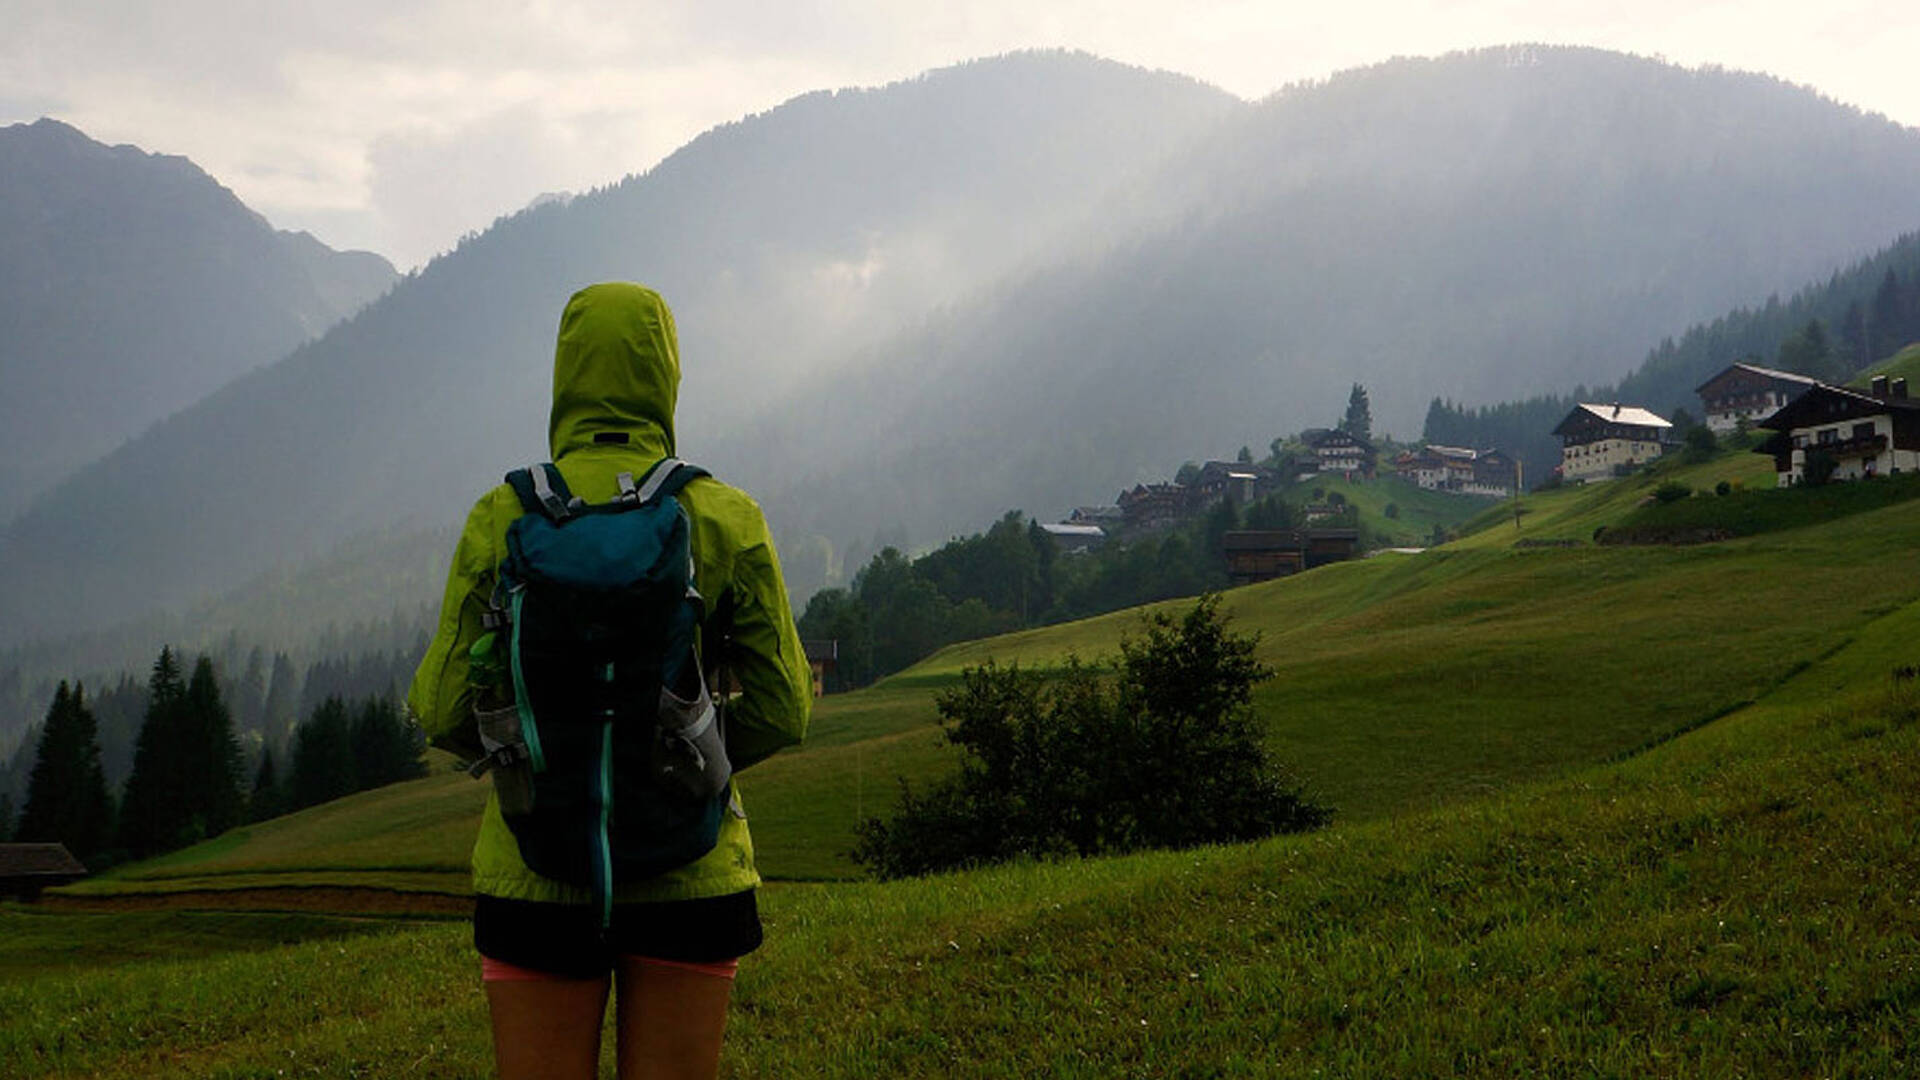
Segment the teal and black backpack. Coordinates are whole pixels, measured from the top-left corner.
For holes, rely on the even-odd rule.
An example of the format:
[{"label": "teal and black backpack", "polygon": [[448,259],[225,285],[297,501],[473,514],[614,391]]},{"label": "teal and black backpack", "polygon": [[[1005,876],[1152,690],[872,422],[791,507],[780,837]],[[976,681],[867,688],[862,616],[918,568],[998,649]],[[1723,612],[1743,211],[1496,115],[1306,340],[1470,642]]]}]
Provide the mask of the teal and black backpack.
[{"label": "teal and black backpack", "polygon": [[549,463],[515,471],[506,478],[526,510],[509,528],[488,623],[503,691],[475,707],[488,756],[475,770],[493,769],[503,813],[528,867],[544,877],[590,888],[606,925],[614,886],[688,864],[713,849],[729,798],[730,771],[720,719],[694,651],[705,607],[695,585],[688,519],[675,495],[705,470],[668,457],[636,483],[631,473],[619,476],[620,493],[609,503],[590,505],[571,495],[559,470]]}]

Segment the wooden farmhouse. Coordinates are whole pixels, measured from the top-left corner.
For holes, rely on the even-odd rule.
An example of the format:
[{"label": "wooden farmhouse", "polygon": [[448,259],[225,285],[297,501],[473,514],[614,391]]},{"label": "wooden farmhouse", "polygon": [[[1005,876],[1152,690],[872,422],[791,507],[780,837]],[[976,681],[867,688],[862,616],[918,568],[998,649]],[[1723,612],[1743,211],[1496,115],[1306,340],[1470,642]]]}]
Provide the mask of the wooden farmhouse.
[{"label": "wooden farmhouse", "polygon": [[1506,497],[1512,495],[1519,486],[1519,469],[1517,460],[1501,450],[1492,449],[1479,453],[1474,462],[1474,469],[1472,477],[1468,484],[1459,490],[1466,494]]},{"label": "wooden farmhouse", "polygon": [[1581,403],[1553,431],[1563,442],[1561,476],[1568,483],[1585,483],[1610,479],[1662,455],[1672,424],[1650,411],[1633,405]]},{"label": "wooden farmhouse", "polygon": [[807,639],[802,641],[803,651],[808,661],[812,676],[813,696],[817,698],[824,695],[828,677],[837,669],[838,649],[838,639]]},{"label": "wooden farmhouse", "polygon": [[1787,487],[1804,482],[1809,455],[1824,454],[1833,464],[1831,479],[1844,480],[1920,470],[1920,401],[1909,398],[1906,380],[1877,376],[1866,392],[1818,383],[1761,422],[1761,426],[1775,433],[1755,450],[1774,456],[1778,486]]},{"label": "wooden farmhouse", "polygon": [[1224,533],[1222,545],[1232,583],[1237,586],[1283,577],[1329,563],[1354,558],[1358,547],[1358,530],[1350,528],[1310,528],[1301,530],[1235,530]]},{"label": "wooden farmhouse", "polygon": [[1118,495],[1116,501],[1128,530],[1147,530],[1169,526],[1184,518],[1189,511],[1189,489],[1183,485],[1175,483],[1140,484]]},{"label": "wooden farmhouse", "polygon": [[1458,484],[1471,477],[1475,451],[1464,448],[1430,444],[1417,452],[1406,455],[1407,460],[1399,467],[1404,477],[1426,490],[1455,490]]},{"label": "wooden farmhouse", "polygon": [[1280,474],[1271,469],[1254,464],[1235,462],[1207,461],[1192,485],[1196,510],[1229,498],[1244,506],[1276,490],[1280,481]]},{"label": "wooden farmhouse", "polygon": [[1116,504],[1105,506],[1086,506],[1076,507],[1066,519],[1066,524],[1098,526],[1109,535],[1124,526],[1125,520],[1123,512]]},{"label": "wooden farmhouse", "polygon": [[1303,441],[1315,453],[1318,472],[1343,474],[1350,479],[1357,475],[1371,475],[1374,470],[1375,449],[1370,442],[1343,430],[1332,429],[1308,432],[1303,435]]},{"label": "wooden farmhouse", "polygon": [[0,896],[14,896],[27,901],[36,900],[44,888],[68,884],[87,876],[88,870],[61,843],[0,843]]},{"label": "wooden farmhouse", "polygon": [[1703,404],[1707,426],[1717,434],[1733,432],[1743,420],[1754,426],[1818,383],[1811,377],[1745,363],[1734,363],[1696,388]]},{"label": "wooden farmhouse", "polygon": [[1057,549],[1063,553],[1078,553],[1093,550],[1103,545],[1108,537],[1105,529],[1098,525],[1066,522],[1062,523],[1043,524],[1039,527],[1052,538]]},{"label": "wooden farmhouse", "polygon": [[1424,489],[1466,494],[1504,497],[1511,494],[1517,485],[1517,467],[1513,458],[1499,450],[1478,451],[1470,449],[1429,444],[1400,465],[1401,474]]}]

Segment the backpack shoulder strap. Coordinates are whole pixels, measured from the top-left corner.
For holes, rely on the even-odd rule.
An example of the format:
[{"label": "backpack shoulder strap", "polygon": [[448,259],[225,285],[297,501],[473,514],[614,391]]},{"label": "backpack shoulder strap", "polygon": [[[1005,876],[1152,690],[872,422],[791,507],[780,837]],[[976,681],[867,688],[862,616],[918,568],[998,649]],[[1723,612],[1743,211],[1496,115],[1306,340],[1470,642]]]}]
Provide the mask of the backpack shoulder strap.
[{"label": "backpack shoulder strap", "polygon": [[563,476],[552,463],[543,463],[511,471],[504,480],[515,491],[526,513],[540,513],[554,521],[564,521],[573,514],[575,500]]},{"label": "backpack shoulder strap", "polygon": [[648,472],[634,495],[639,503],[645,504],[676,494],[692,480],[711,475],[707,470],[674,457],[669,457],[660,461]]}]

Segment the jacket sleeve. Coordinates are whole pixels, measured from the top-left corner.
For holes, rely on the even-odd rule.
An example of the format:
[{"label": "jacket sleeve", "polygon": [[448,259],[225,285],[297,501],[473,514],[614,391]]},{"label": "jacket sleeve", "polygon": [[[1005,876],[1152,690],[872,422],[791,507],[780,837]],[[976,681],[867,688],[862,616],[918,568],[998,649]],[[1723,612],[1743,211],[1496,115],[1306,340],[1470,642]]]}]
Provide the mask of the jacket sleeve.
[{"label": "jacket sleeve", "polygon": [[809,724],[812,699],[812,677],[796,629],[778,559],[763,522],[749,541],[736,555],[730,593],[732,612],[729,642],[722,659],[740,692],[726,707],[727,751],[736,772],[804,739]]},{"label": "jacket sleeve", "polygon": [[470,513],[453,556],[436,631],[416,672],[407,696],[407,704],[431,745],[471,760],[484,755],[470,711],[472,690],[469,679],[469,649],[484,631],[482,624],[492,586],[490,500],[484,497]]}]

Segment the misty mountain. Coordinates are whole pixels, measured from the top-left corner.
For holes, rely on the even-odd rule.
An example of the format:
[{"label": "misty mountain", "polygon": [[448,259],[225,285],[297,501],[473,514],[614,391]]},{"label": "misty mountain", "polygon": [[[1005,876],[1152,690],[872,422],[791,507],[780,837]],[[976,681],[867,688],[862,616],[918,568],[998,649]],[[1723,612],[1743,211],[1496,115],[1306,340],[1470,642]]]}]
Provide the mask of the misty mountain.
[{"label": "misty mountain", "polygon": [[0,522],[14,515],[33,495],[243,372],[276,361],[382,293],[396,278],[393,268],[377,254],[335,252],[305,233],[279,232],[187,159],[97,143],[68,125],[46,120],[0,128]]},{"label": "misty mountain", "polygon": [[1920,223],[1920,134],[1764,76],[1679,68],[1596,50],[1524,47],[1383,64],[1282,93],[1228,119],[1159,174],[1113,198],[1155,224],[1106,248],[1003,283],[871,352],[856,396],[828,386],[774,422],[774,445],[808,445],[809,454],[771,457],[765,490],[809,493],[777,502],[791,526],[844,538],[902,525],[923,541],[976,527],[1010,507],[1050,516],[1173,471],[1178,464],[1338,420],[1352,382],[1369,387],[1377,431],[1415,437],[1431,399],[1499,400],[1615,380],[1677,329],[1820,277]]},{"label": "misty mountain", "polygon": [[682,336],[681,451],[763,498],[802,597],[849,545],[880,535],[918,544],[978,528],[1010,507],[1048,516],[1201,457],[1338,419],[1352,381],[1369,386],[1378,430],[1411,436],[1432,397],[1494,400],[1616,379],[1674,330],[1817,277],[1914,227],[1920,216],[1920,135],[1767,77],[1685,69],[1586,49],[1515,48],[1377,65],[1246,105],[1187,80],[1066,54],[1023,55],[964,65],[877,90],[813,94],[702,136],[643,176],[505,218],[286,361],[237,380],[56,489],[0,539],[0,644],[97,626],[198,598],[321,555],[348,537],[444,527],[507,468],[543,456],[552,331],[566,294],[593,279],[644,279],[674,303]]},{"label": "misty mountain", "polygon": [[596,279],[641,279],[661,289],[675,307],[682,340],[681,451],[750,488],[769,448],[751,437],[750,419],[832,379],[858,347],[907,332],[930,312],[1042,258],[1088,226],[1095,192],[1144,173],[1244,103],[1190,80],[1070,54],[1028,54],[962,65],[876,90],[815,93],[701,136],[641,177],[520,212],[457,247],[352,319],[271,367],[245,375],[56,488],[0,537],[0,643],[47,636],[170,607],[325,552],[344,538],[408,522],[443,527],[511,466],[544,457],[554,327],[569,292]]}]

